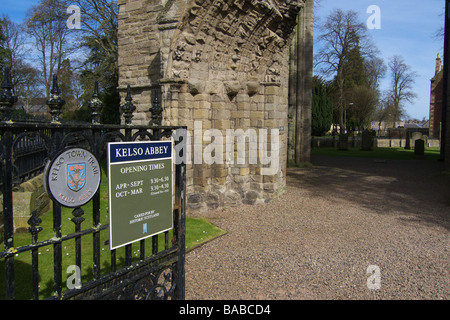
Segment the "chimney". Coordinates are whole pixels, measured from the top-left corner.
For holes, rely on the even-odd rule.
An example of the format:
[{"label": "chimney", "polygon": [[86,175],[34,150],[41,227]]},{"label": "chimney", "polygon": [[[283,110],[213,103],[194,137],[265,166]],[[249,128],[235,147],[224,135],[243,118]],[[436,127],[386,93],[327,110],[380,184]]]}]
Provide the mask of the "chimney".
[{"label": "chimney", "polygon": [[440,54],[439,52],[436,59],[436,64],[435,75],[436,75],[440,72],[442,67],[441,63],[441,59]]}]

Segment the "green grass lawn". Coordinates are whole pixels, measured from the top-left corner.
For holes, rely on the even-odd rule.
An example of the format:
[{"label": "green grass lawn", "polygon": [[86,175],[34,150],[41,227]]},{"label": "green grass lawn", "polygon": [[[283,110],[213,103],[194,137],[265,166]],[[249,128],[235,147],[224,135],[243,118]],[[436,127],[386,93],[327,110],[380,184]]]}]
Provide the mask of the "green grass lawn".
[{"label": "green grass lawn", "polygon": [[[407,150],[403,148],[400,147],[396,148],[375,148],[371,151],[363,151],[358,148],[349,148],[347,151],[337,150],[337,148],[315,148],[311,150],[311,155],[337,156],[360,157],[364,158],[387,159],[411,160],[416,159],[414,155],[414,150]],[[440,148],[429,148],[425,151],[424,160],[438,160],[440,156]]]},{"label": "green grass lawn", "polygon": [[[186,250],[190,250],[203,243],[225,233],[226,232],[210,223],[205,219],[186,217]],[[32,285],[31,252],[17,253],[14,262],[16,299],[32,299]],[[53,294],[53,246],[47,246],[39,249],[40,295],[42,299],[49,297]],[[82,237],[82,283],[91,280],[93,272],[93,237],[88,235]],[[63,285],[71,274],[64,273],[70,265],[75,265],[75,240],[63,241],[62,249],[63,259]],[[109,246],[109,229],[100,232],[101,242],[101,275],[110,271],[111,258]],[[53,228],[52,210],[41,216],[42,221],[40,225],[43,229],[39,234],[39,240],[51,239],[54,235]],[[101,185],[101,225],[109,224],[109,219],[107,211],[108,205],[108,190],[107,179],[103,179]],[[75,232],[75,224],[69,220],[73,217],[71,208],[62,208],[62,236]],[[81,230],[92,228],[93,224],[92,209],[92,203],[83,206],[85,220],[81,225]],[[31,234],[27,232],[16,233],[14,240],[14,247],[18,247],[31,244]],[[5,283],[4,262],[3,258],[0,262],[0,300],[5,298]],[[117,259],[117,269],[125,266],[125,249],[119,247],[116,251]],[[140,242],[132,243],[133,262],[140,259]],[[158,237],[159,252],[164,250],[165,240],[165,235],[161,233]],[[151,240],[146,240],[145,256],[152,255]],[[169,231],[169,247],[173,232]],[[106,177],[105,171],[102,177]]]}]

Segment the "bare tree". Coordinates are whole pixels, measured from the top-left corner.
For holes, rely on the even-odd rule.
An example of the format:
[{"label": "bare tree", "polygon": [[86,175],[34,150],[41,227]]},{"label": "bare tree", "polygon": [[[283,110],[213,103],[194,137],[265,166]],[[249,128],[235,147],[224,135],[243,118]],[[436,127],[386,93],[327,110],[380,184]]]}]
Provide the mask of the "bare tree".
[{"label": "bare tree", "polygon": [[39,4],[33,7],[28,11],[26,23],[28,33],[33,39],[40,56],[39,60],[42,70],[46,91],[46,96],[50,97],[50,92],[52,75],[59,73],[63,60],[68,56],[71,51],[68,39],[70,29],[68,29],[66,23],[68,16],[65,4],[60,0],[41,0]]},{"label": "bare tree", "polygon": [[391,86],[389,92],[390,99],[392,103],[393,121],[395,127],[396,123],[404,113],[404,102],[412,102],[416,98],[416,94],[412,91],[417,75],[405,62],[402,56],[398,55],[393,55],[389,60],[388,66],[391,74]]},{"label": "bare tree", "polygon": [[381,58],[376,57],[371,59],[366,59],[364,62],[364,67],[368,86],[378,91],[379,90],[380,80],[385,77],[387,70],[387,68],[384,62]]},{"label": "bare tree", "polygon": [[382,98],[380,99],[379,100],[374,113],[374,120],[378,121],[378,136],[382,135],[381,134],[381,129],[383,121],[385,124],[384,128],[383,126],[383,131],[385,131],[388,125],[387,125],[392,119],[392,109],[393,111],[392,104],[392,100],[390,96],[388,91],[385,91]]},{"label": "bare tree", "polygon": [[6,49],[6,64],[10,70],[13,75],[14,71],[14,66],[15,62],[23,59],[25,54],[25,50],[24,46],[25,40],[25,35],[20,25],[14,22],[6,15],[2,15],[2,25],[4,40],[4,49]]},{"label": "bare tree", "polygon": [[443,20],[442,26],[434,32],[433,37],[434,39],[438,41],[442,41],[444,37],[445,31],[444,24],[444,20],[443,22],[445,15],[445,4],[442,8],[442,12],[443,13],[439,14],[439,18],[442,22]]},{"label": "bare tree", "polygon": [[344,110],[347,103],[345,97],[345,81],[344,68],[350,57],[350,55],[356,51],[360,53],[362,58],[373,58],[378,51],[372,42],[368,35],[366,25],[359,20],[357,12],[353,11],[349,11],[345,12],[340,9],[335,9],[327,18],[323,24],[319,25],[319,29],[322,33],[318,39],[323,45],[319,51],[315,58],[317,66],[322,66],[321,71],[326,76],[334,75],[337,88],[337,97],[336,106],[339,112],[339,119],[341,130],[343,129],[344,117]]},{"label": "bare tree", "polygon": [[116,1],[108,0],[66,0],[66,4],[74,4],[80,8],[81,20],[81,30],[83,37],[83,44],[92,47],[94,42],[94,46],[101,49],[105,59],[109,61],[113,64],[113,70],[118,68],[117,60],[118,54],[117,31],[118,33],[118,7]]},{"label": "bare tree", "polygon": [[14,94],[22,99],[25,104],[31,99],[37,97],[42,96],[42,90],[40,90],[39,85],[41,81],[38,70],[29,63],[26,58],[26,49],[25,45],[26,39],[26,35],[23,26],[14,22],[7,16],[3,15],[2,20],[4,39],[4,46],[6,50],[5,59],[5,65],[10,69],[11,81],[13,86]]}]

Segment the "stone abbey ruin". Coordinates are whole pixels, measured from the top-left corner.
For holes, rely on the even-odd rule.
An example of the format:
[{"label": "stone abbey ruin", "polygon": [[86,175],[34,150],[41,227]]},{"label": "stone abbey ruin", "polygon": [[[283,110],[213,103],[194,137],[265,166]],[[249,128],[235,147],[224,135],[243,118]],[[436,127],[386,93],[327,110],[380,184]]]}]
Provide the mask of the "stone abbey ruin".
[{"label": "stone abbey ruin", "polygon": [[[124,98],[129,84],[136,109],[133,124],[152,124],[152,101],[157,97],[163,109],[162,125],[180,125],[188,127],[187,202],[188,209],[200,211],[214,208],[268,202],[285,188],[287,160],[292,156],[297,162],[309,161],[311,102],[312,48],[314,3],[308,0],[119,0],[119,87]],[[238,135],[245,138],[245,147],[240,149]]]}]

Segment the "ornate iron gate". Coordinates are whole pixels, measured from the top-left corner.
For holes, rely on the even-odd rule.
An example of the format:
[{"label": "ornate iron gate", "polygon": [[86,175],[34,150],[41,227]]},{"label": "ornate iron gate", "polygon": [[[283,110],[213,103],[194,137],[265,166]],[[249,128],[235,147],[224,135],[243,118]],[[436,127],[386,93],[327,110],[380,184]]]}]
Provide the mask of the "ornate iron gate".
[{"label": "ornate iron gate", "polygon": [[[65,123],[60,119],[61,111],[64,102],[61,98],[56,77],[54,77],[51,98],[47,101],[52,119],[48,122],[20,122],[12,120],[11,115],[16,99],[12,94],[12,90],[6,70],[0,98],[0,135],[1,139],[0,158],[3,204],[3,233],[4,251],[0,251],[0,271],[4,276],[0,297],[7,299],[17,299],[17,292],[29,291],[29,299],[184,299],[185,219],[185,161],[181,160],[184,152],[175,152],[173,230],[112,250],[106,249],[107,241],[104,236],[108,234],[107,212],[104,203],[105,193],[101,186],[91,201],[86,206],[70,209],[70,214],[57,203],[53,202],[52,214],[48,213],[45,217],[33,212],[28,222],[28,231],[31,241],[26,244],[18,244],[15,240],[13,188],[20,184],[18,150],[24,141],[42,143],[49,161],[66,147],[82,147],[90,151],[100,163],[105,156],[107,143],[115,141],[155,140],[174,139],[174,146],[185,142],[186,127],[161,127],[161,109],[156,98],[151,109],[153,121],[152,126],[137,126],[131,124],[134,109],[129,86],[126,102],[121,108],[125,119],[125,125],[105,125],[98,123],[102,104],[98,97],[98,86],[97,82],[90,105],[92,112],[92,123],[76,124]],[[52,220],[47,224],[53,227],[52,236],[42,240],[43,219]],[[24,264],[28,279],[25,286],[17,286],[23,276]],[[51,279],[43,279],[41,269],[50,269]],[[51,292],[43,293],[45,285],[51,286]],[[76,282],[71,277],[70,270],[75,270]],[[19,261],[25,255],[27,262]],[[70,246],[71,252],[65,251]]]}]

